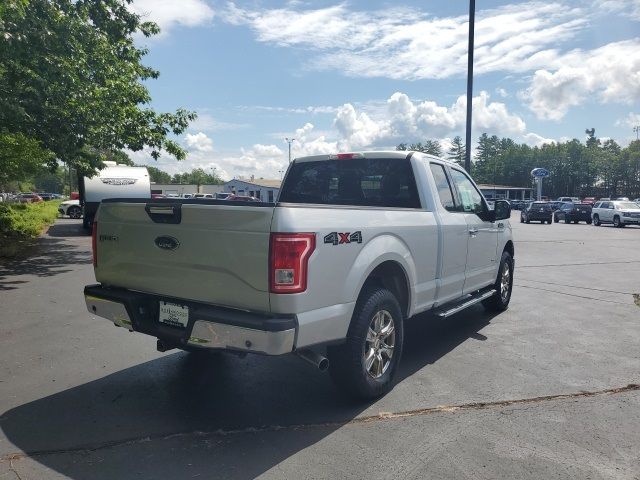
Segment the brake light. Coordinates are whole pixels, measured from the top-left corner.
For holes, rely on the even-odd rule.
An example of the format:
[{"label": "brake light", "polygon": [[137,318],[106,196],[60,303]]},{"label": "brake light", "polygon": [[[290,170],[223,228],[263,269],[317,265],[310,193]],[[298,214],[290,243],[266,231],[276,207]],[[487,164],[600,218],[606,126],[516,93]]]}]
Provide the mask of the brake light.
[{"label": "brake light", "polygon": [[97,267],[97,222],[93,220],[92,225],[92,245],[93,265],[95,267]]},{"label": "brake light", "polygon": [[341,160],[359,158],[364,158],[364,155],[360,153],[337,153],[339,154],[329,156],[330,159],[336,159]]},{"label": "brake light", "polygon": [[304,292],[307,287],[308,260],[315,248],[315,233],[272,233],[270,237],[270,293],[297,293]]}]

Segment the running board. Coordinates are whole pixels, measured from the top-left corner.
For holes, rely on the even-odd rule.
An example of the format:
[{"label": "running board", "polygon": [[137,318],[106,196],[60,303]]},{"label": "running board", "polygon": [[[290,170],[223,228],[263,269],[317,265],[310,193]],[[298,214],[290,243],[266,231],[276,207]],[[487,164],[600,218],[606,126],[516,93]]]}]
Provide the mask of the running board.
[{"label": "running board", "polygon": [[496,289],[491,289],[480,293],[478,293],[462,303],[452,307],[445,310],[438,311],[436,315],[442,318],[446,318],[451,316],[465,309],[478,303],[491,297],[496,293]]}]

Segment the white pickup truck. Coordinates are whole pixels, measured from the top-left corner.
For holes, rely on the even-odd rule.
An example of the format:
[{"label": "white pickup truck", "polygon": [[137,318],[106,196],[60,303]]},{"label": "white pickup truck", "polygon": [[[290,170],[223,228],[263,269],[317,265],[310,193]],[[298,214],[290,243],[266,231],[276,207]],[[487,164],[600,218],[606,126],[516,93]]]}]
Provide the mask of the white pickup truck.
[{"label": "white pickup truck", "polygon": [[103,200],[93,227],[94,268],[98,284],[85,287],[87,310],[127,329],[157,337],[159,351],[176,348],[192,351],[226,351],[275,355],[294,353],[329,372],[340,387],[362,398],[373,398],[391,390],[402,352],[404,320],[427,310],[445,318],[481,301],[487,309],[502,311],[508,307],[513,281],[514,259],[509,203],[498,200],[491,210],[476,185],[458,165],[423,153],[390,151],[315,156],[297,159],[289,166],[277,203],[235,202],[220,200],[158,199]]}]

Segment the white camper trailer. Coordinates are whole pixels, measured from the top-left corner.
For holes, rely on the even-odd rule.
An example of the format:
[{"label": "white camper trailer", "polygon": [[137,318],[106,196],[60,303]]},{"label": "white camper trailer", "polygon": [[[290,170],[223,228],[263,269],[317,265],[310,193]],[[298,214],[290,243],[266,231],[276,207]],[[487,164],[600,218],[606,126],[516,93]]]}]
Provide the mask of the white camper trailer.
[{"label": "white camper trailer", "polygon": [[85,229],[90,229],[94,218],[101,201],[105,199],[120,198],[151,198],[150,178],[146,167],[134,167],[118,164],[114,162],[103,162],[107,166],[92,178],[84,177],[80,183],[80,202],[83,207],[84,218],[83,225]]}]

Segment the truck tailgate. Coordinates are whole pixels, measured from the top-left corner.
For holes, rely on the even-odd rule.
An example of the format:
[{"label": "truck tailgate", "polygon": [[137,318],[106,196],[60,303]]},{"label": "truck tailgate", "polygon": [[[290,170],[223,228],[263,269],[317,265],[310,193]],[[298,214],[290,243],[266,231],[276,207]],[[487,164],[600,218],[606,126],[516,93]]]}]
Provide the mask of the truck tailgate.
[{"label": "truck tailgate", "polygon": [[97,265],[95,272],[97,281],[105,285],[219,305],[268,312],[269,308],[268,267],[270,226],[273,213],[272,205],[261,206],[232,204],[224,205],[198,201],[172,203],[123,201],[104,203],[100,206],[97,229]]}]

